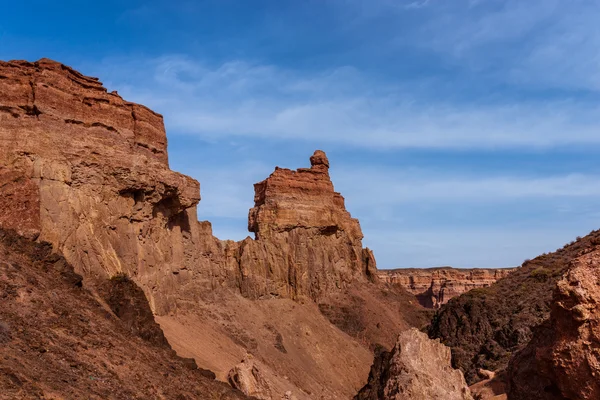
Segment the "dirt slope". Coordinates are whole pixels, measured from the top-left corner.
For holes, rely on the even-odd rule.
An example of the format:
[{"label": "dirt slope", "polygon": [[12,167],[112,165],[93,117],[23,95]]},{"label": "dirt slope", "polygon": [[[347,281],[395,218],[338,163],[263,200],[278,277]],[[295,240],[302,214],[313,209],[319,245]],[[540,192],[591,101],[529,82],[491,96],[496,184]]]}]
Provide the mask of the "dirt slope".
[{"label": "dirt slope", "polygon": [[81,285],[81,278],[62,257],[52,254],[49,245],[34,243],[5,230],[0,231],[0,399],[242,399],[246,398],[223,383],[206,378],[193,364],[176,356],[164,341],[162,334],[153,321],[145,319],[151,313],[147,303],[134,296],[129,299],[131,304],[137,305],[125,319],[125,323]]}]

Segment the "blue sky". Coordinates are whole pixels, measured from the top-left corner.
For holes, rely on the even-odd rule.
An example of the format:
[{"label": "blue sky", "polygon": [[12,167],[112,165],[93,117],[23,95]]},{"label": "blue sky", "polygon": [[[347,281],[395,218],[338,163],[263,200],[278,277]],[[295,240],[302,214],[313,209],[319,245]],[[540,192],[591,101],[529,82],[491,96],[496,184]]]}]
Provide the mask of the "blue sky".
[{"label": "blue sky", "polygon": [[277,166],[293,168],[308,166],[308,158],[317,147],[328,152],[335,188],[345,196],[347,208],[362,222],[366,245],[374,249],[380,268],[450,265],[458,267],[498,267],[518,265],[525,259],[552,250],[600,226],[600,112],[600,2],[580,0],[411,0],[135,1],[33,1],[4,3],[0,17],[0,60],[53,58],[95,77],[127,99],[145,104],[164,115],[168,134],[171,167],[200,180],[202,196],[198,217],[212,221],[215,234],[224,240],[245,238],[247,213],[253,202],[253,184],[263,179]]}]

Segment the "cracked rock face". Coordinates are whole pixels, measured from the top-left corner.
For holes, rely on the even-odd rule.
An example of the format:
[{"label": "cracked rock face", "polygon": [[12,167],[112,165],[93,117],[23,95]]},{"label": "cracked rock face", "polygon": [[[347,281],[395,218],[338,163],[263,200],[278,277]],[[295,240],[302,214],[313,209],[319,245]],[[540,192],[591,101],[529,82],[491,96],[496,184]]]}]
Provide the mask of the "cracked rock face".
[{"label": "cracked rock face", "polygon": [[376,270],[373,254],[361,245],[362,233],[358,222],[345,210],[343,197],[335,191],[328,174],[329,162],[324,152],[316,151],[310,159],[312,167],[295,170],[278,169],[266,180],[255,185],[255,206],[249,213],[249,229],[256,234],[256,240],[249,239],[239,242],[217,240],[212,234],[210,223],[197,221],[196,207],[200,200],[198,181],[169,170],[163,117],[143,106],[125,101],[115,92],[109,93],[96,78],[87,77],[60,63],[43,59],[33,63],[22,61],[0,62],[0,206],[4,211],[0,217],[0,226],[51,243],[85,276],[113,276],[121,272],[131,276],[144,291],[154,312],[161,315],[194,306],[196,299],[215,287],[231,287],[251,298],[278,297],[318,299],[323,293],[342,289],[353,281],[366,281]]},{"label": "cracked rock face", "polygon": [[529,345],[512,359],[509,366],[509,399],[577,399],[588,400],[600,398],[600,250],[594,250],[574,260],[568,270],[558,282],[553,295],[550,318],[534,331],[534,335]]},{"label": "cracked rock face", "polygon": [[[19,61],[0,63],[0,199],[7,212],[0,217],[2,226],[51,243],[84,274],[111,276],[119,272],[126,272],[137,278],[145,289],[155,287],[165,273],[185,263],[184,249],[172,243],[182,243],[191,230],[191,219],[195,220],[194,209],[199,200],[199,185],[193,179],[171,171],[168,166],[164,126],[161,116],[142,106],[125,101],[118,95],[107,91],[97,79],[87,77],[59,63],[43,59],[34,63]],[[153,304],[155,308],[164,309],[166,305]]]},{"label": "cracked rock face", "polygon": [[436,340],[429,339],[427,335],[414,328],[403,332],[399,335],[395,346],[391,352],[381,352],[376,358],[371,370],[368,383],[356,396],[354,400],[429,400],[434,399],[457,400],[473,400],[461,371],[451,367],[451,356],[450,349]]}]

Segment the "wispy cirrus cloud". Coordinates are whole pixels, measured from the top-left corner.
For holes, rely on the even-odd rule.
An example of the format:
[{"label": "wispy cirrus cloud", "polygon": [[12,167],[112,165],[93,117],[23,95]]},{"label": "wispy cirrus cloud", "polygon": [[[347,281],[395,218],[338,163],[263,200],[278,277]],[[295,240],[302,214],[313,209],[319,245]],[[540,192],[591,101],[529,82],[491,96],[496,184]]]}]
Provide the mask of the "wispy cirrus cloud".
[{"label": "wispy cirrus cloud", "polygon": [[571,99],[518,102],[448,102],[430,97],[432,88],[406,83],[380,82],[352,67],[343,67],[315,73],[300,72],[274,66],[235,61],[215,65],[183,56],[165,56],[160,58],[143,60],[113,60],[104,64],[113,66],[100,75],[109,76],[111,88],[116,88],[129,99],[149,105],[165,115],[168,128],[178,134],[193,135],[208,139],[231,137],[310,141],[349,146],[362,146],[378,149],[434,148],[449,149],[506,148],[550,148],[559,146],[598,145],[600,140],[597,130],[598,104]]},{"label": "wispy cirrus cloud", "polygon": [[484,79],[495,79],[517,85],[600,91],[600,28],[596,18],[600,11],[600,3],[586,0],[535,0],[531,1],[505,0],[474,1],[470,0],[460,0],[451,2],[431,2],[425,22],[410,35],[410,40],[415,40],[415,46],[428,48],[450,60],[455,66],[479,72]]},{"label": "wispy cirrus cloud", "polygon": [[[357,170],[356,167],[338,166],[334,176],[336,187],[346,193],[352,193],[353,202],[367,207],[384,204],[401,205],[405,203],[442,203],[447,205],[452,203],[469,204],[486,204],[527,199],[531,200],[583,198],[594,199],[600,197],[600,175],[571,174],[543,176],[501,175],[491,176],[487,173],[472,176],[462,176],[455,173],[418,169],[376,168],[371,167]],[[352,190],[356,181],[361,182],[359,190]]]}]

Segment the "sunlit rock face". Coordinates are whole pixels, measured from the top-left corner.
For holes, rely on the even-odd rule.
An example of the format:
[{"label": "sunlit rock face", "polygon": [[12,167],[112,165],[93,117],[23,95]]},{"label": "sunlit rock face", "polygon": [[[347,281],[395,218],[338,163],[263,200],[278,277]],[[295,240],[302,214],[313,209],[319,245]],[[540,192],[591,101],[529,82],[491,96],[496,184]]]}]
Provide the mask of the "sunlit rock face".
[{"label": "sunlit rock face", "polygon": [[169,169],[163,117],[143,106],[125,101],[115,92],[109,93],[96,78],[87,77],[57,62],[43,59],[37,62],[13,61],[0,63],[0,203],[4,211],[0,217],[0,226],[52,243],[82,274],[94,276],[110,276],[123,272],[131,276],[144,290],[154,311],[161,315],[194,305],[195,299],[208,290],[220,287],[232,287],[253,298],[268,296],[317,299],[322,293],[341,289],[353,281],[366,281],[376,270],[373,254],[361,244],[362,234],[359,223],[345,209],[343,196],[335,192],[328,173],[329,162],[324,152],[317,150],[310,159],[311,167],[296,170],[276,169],[270,177],[256,185],[255,206],[249,213],[249,229],[257,235],[238,243],[215,239],[209,222],[197,222],[196,207],[200,199],[199,182]]},{"label": "sunlit rock face", "polygon": [[256,240],[242,242],[241,265],[243,276],[267,277],[267,283],[250,279],[245,282],[243,290],[253,296],[270,293],[295,297],[307,296],[316,300],[322,293],[343,288],[353,281],[364,280],[375,271],[375,260],[370,250],[361,248],[363,235],[358,220],[354,219],[345,208],[343,197],[335,191],[328,172],[329,162],[324,152],[317,150],[310,159],[311,167],[294,170],[277,168],[267,179],[255,185],[255,207],[249,211],[249,231],[256,233]]},{"label": "sunlit rock face", "polygon": [[509,365],[509,398],[517,400],[556,399],[577,399],[588,400],[600,398],[600,250],[594,250],[572,261],[568,270],[557,283],[552,298],[550,318],[540,326],[536,328],[532,339],[525,349],[515,355]]},{"label": "sunlit rock face", "polygon": [[[135,278],[145,290],[154,309],[166,311],[173,272],[181,270],[192,264],[196,256],[186,251],[198,235],[195,207],[199,200],[199,184],[195,180],[169,170],[166,149],[167,142],[162,117],[145,107],[125,101],[117,93],[109,93],[97,79],[84,76],[68,67],[49,60],[43,59],[34,63],[18,61],[0,63],[0,163],[3,197],[9,211],[2,216],[2,226],[51,243],[81,272],[87,275],[112,275],[124,271]],[[11,182],[21,181],[23,189],[19,192],[12,191]],[[22,195],[24,201],[13,197]],[[13,199],[5,199],[12,193]]]},{"label": "sunlit rock face", "polygon": [[369,376],[369,381],[360,391],[354,399],[359,400],[426,400],[435,399],[458,400],[473,400],[461,371],[451,367],[451,350],[436,340],[429,339],[427,335],[415,328],[400,333],[395,346],[390,352],[381,352],[376,357]]},{"label": "sunlit rock face", "polygon": [[436,309],[447,303],[450,299],[473,289],[488,287],[498,280],[507,276],[515,268],[491,269],[460,269],[448,267],[421,269],[412,268],[389,270],[379,270],[376,275],[380,281],[399,285],[416,296],[422,306]]}]

